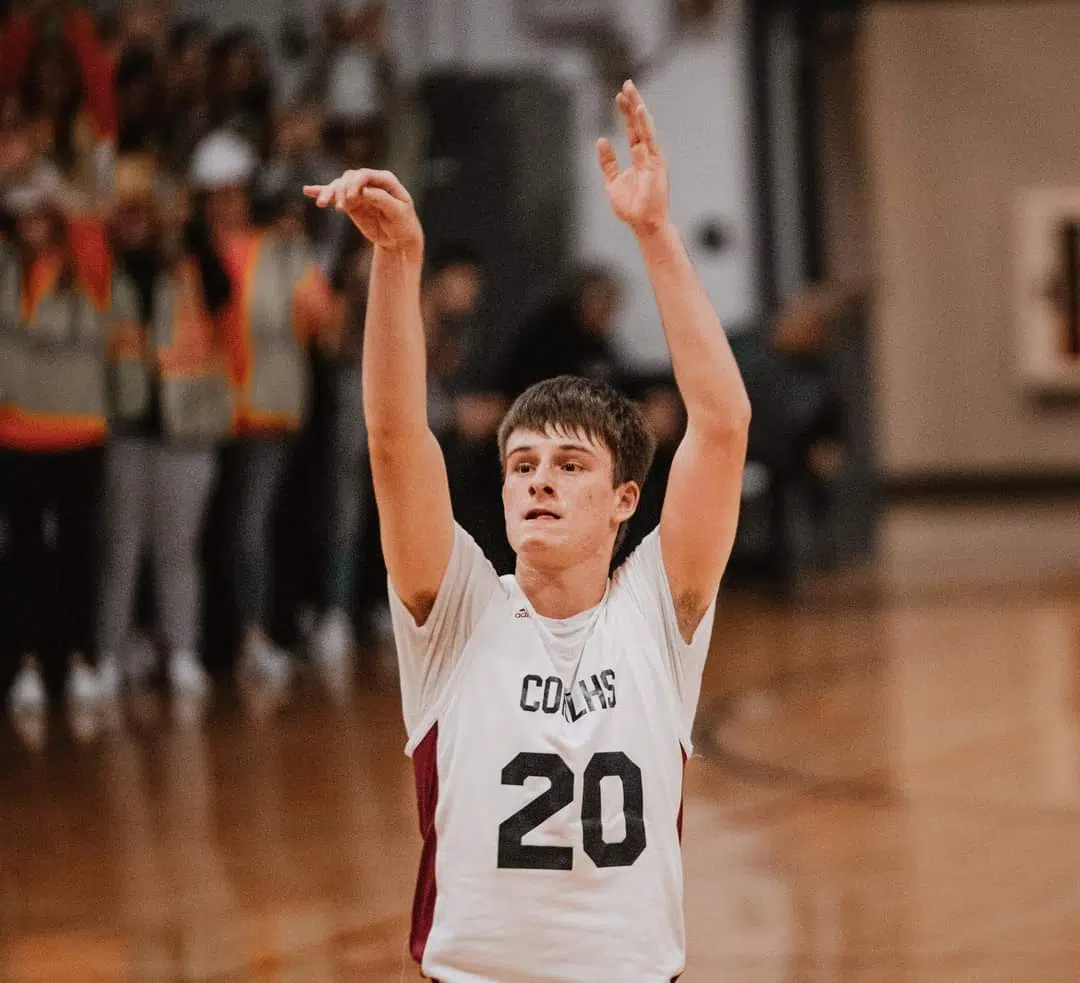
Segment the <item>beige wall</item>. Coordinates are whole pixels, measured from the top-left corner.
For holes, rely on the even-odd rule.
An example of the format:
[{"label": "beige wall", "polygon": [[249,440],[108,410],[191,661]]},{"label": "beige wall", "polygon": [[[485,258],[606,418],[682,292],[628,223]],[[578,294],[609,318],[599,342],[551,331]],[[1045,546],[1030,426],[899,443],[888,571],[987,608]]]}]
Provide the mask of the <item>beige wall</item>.
[{"label": "beige wall", "polygon": [[878,282],[875,331],[876,417],[881,470],[892,476],[966,472],[1080,471],[1080,405],[1041,409],[1021,390],[1013,316],[1011,214],[1015,189],[1026,185],[1080,183],[1080,4],[1068,2],[893,3],[874,4],[865,17],[861,42],[861,83],[870,185],[869,196]]}]

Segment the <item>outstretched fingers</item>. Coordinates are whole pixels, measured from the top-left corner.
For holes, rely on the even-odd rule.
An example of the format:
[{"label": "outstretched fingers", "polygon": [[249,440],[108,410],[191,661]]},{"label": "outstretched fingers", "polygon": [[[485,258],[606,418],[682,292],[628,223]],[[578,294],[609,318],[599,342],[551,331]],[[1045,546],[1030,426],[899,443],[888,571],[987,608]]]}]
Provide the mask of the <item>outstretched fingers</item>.
[{"label": "outstretched fingers", "polygon": [[362,169],[347,172],[329,184],[323,185],[306,185],[303,190],[306,197],[315,199],[316,206],[323,208],[333,205],[340,209],[351,207],[359,201],[365,189],[371,188],[378,189],[391,198],[410,206],[412,205],[412,199],[408,192],[395,175],[388,171]]},{"label": "outstretched fingers", "polygon": [[321,208],[325,208],[333,199],[334,195],[335,181],[327,185],[305,185],[303,189],[304,195],[309,198],[315,199],[315,204]]},{"label": "outstretched fingers", "polygon": [[619,167],[616,153],[610,141],[606,138],[599,138],[596,145],[599,166],[606,181],[611,181],[618,177]]},{"label": "outstretched fingers", "polygon": [[632,149],[639,141],[635,112],[629,95],[625,87],[616,96],[616,104],[623,118],[626,136],[629,145]]},{"label": "outstretched fingers", "polygon": [[642,100],[638,106],[636,112],[637,128],[642,140],[650,155],[660,157],[660,151],[654,123],[650,113]]}]

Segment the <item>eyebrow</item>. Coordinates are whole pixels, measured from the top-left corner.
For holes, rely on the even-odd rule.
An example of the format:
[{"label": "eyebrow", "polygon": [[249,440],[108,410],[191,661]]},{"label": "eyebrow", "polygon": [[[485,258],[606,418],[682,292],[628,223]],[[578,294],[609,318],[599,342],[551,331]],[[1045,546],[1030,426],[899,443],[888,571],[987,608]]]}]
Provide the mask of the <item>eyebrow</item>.
[{"label": "eyebrow", "polygon": [[[589,445],[578,443],[562,443],[556,448],[561,451],[580,451],[592,455],[596,453]],[[521,445],[507,451],[507,458],[520,453],[535,452],[536,448],[532,445]]]}]

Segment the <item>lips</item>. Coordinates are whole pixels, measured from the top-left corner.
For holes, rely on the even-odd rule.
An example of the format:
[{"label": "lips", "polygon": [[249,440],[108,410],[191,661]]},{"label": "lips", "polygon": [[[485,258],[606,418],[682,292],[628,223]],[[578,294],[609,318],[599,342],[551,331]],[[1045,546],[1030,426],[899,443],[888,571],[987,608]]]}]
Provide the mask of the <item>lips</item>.
[{"label": "lips", "polygon": [[537,508],[528,511],[525,515],[526,521],[542,519],[560,519],[559,515],[553,511],[541,508]]}]

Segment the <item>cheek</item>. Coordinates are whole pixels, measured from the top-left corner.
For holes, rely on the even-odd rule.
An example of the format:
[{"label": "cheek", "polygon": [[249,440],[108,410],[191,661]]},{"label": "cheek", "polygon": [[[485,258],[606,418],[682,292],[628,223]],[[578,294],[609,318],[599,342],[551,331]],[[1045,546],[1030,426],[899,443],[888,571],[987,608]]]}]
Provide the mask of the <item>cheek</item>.
[{"label": "cheek", "polygon": [[612,512],[614,501],[610,488],[601,482],[594,483],[590,483],[574,490],[573,501],[574,511],[591,522],[608,517]]}]

